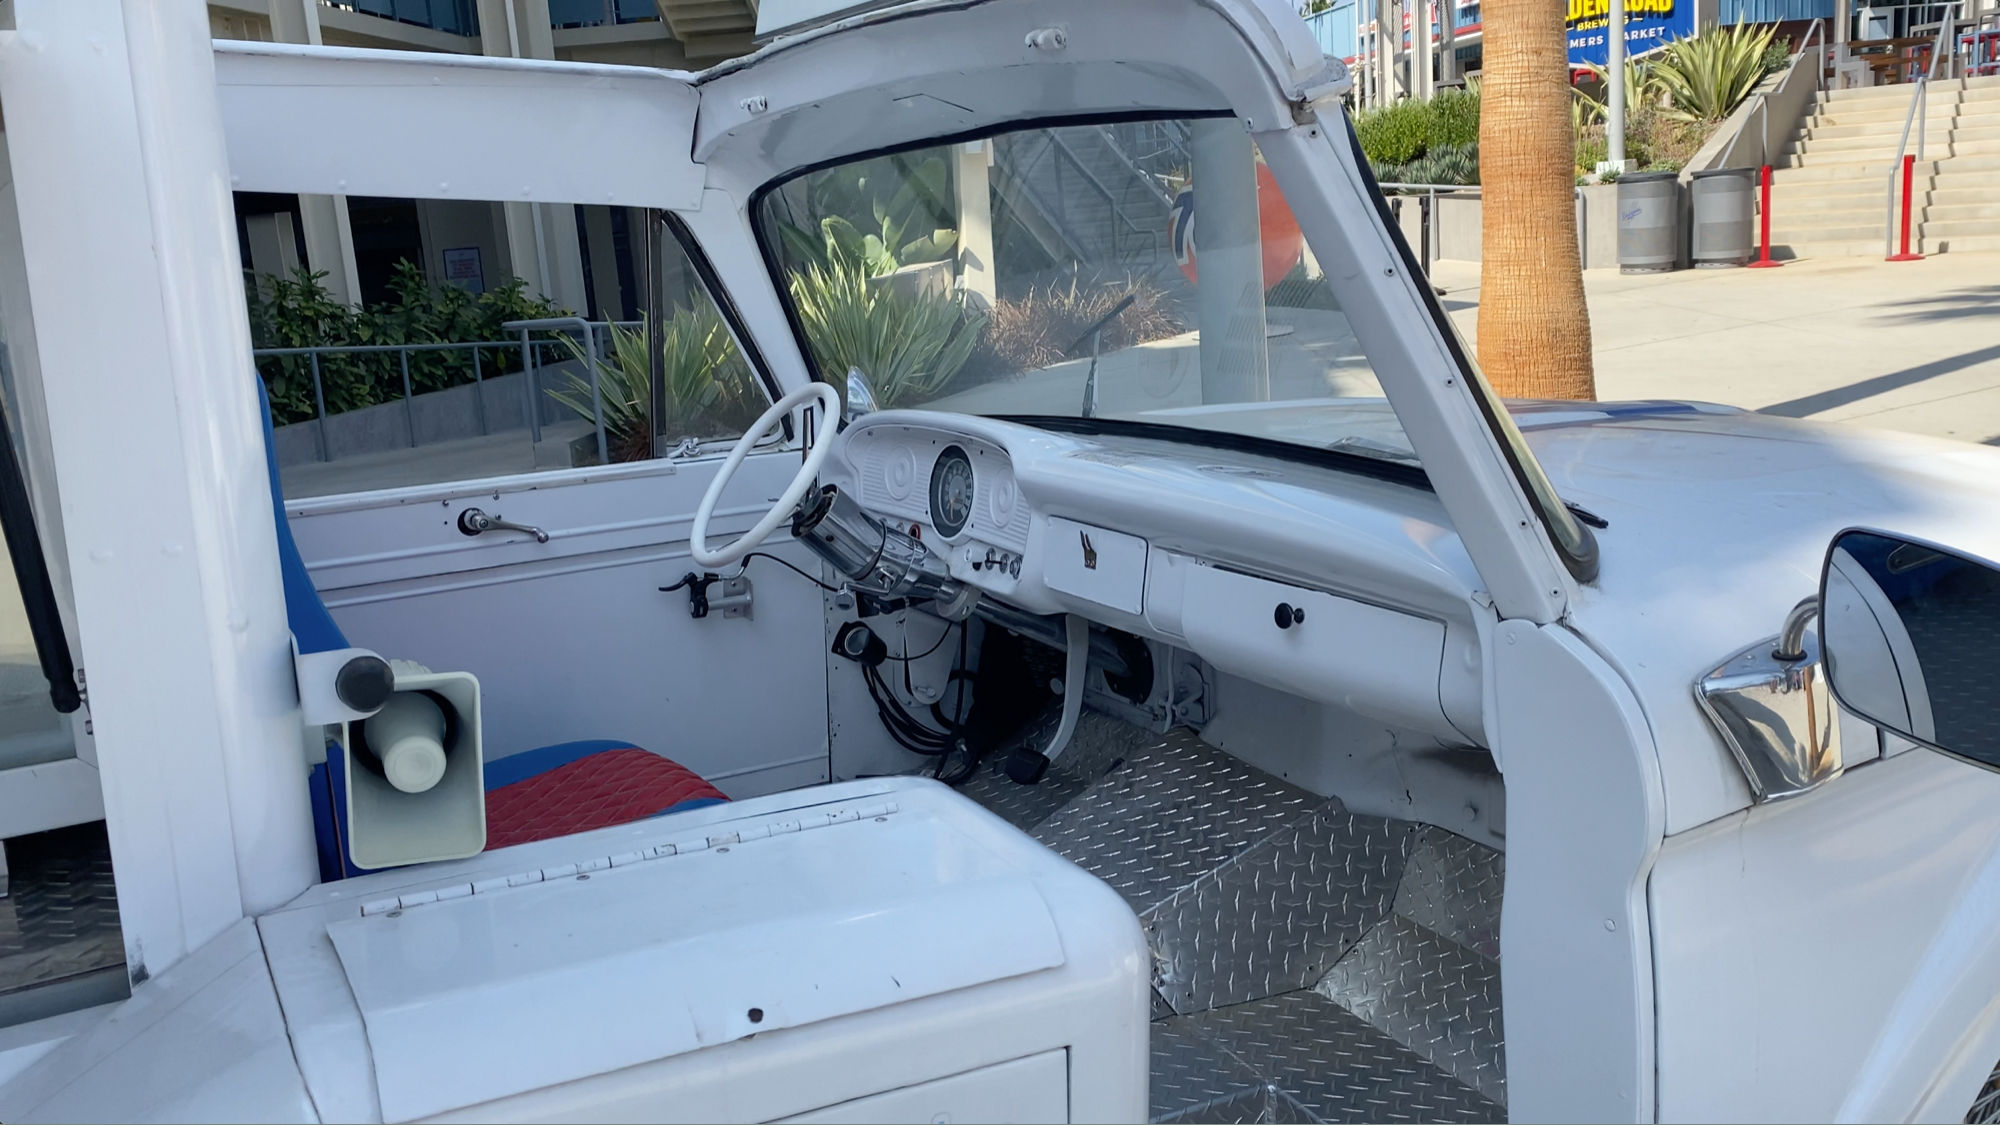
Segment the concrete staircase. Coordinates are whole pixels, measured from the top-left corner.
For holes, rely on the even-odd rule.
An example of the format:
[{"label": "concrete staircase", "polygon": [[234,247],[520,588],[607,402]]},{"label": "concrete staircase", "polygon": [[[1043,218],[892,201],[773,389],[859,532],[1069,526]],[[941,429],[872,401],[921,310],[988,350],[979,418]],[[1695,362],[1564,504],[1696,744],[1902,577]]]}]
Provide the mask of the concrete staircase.
[{"label": "concrete staircase", "polygon": [[[1915,87],[1895,85],[1823,93],[1812,114],[1778,159],[1773,175],[1772,236],[1775,257],[1815,257],[1882,255],[1884,246],[1887,187]],[[1912,248],[1923,253],[2000,249],[2000,76],[1936,81],[1926,95],[1924,159],[1914,165]],[[1913,128],[1908,151],[1916,152],[1917,139]]]},{"label": "concrete staircase", "polygon": [[1185,165],[1185,156],[1176,156],[1178,135],[1145,133],[1143,125],[1098,125],[1036,130],[1004,135],[996,140],[995,183],[1004,203],[1056,259],[1135,268],[1161,263],[1167,254],[1169,202],[1156,175]]}]

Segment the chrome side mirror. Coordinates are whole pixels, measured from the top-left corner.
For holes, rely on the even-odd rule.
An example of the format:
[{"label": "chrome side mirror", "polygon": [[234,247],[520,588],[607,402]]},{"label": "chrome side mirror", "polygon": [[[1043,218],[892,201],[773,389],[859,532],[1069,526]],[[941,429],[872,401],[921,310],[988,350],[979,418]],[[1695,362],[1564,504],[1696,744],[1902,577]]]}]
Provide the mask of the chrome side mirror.
[{"label": "chrome side mirror", "polygon": [[1820,630],[1828,680],[1839,703],[1874,725],[1950,756],[2000,771],[2000,624],[2000,565],[1939,547],[1873,531],[1852,530],[1841,533],[1830,547],[1822,578]]},{"label": "chrome side mirror", "polygon": [[843,424],[878,410],[877,399],[865,374],[857,367],[850,367],[846,379],[845,404],[842,417]]}]

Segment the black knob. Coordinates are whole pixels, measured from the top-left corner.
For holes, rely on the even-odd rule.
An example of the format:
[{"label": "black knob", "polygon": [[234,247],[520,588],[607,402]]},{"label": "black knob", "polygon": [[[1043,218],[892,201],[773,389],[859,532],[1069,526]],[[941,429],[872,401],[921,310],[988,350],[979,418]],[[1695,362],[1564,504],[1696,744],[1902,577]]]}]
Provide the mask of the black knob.
[{"label": "black knob", "polygon": [[1276,607],[1273,615],[1276,625],[1281,629],[1288,629],[1294,625],[1302,623],[1305,617],[1304,609],[1285,603],[1279,603]]},{"label": "black knob", "polygon": [[335,675],[334,689],[336,697],[349,708],[358,712],[371,713],[380,709],[392,694],[394,685],[394,673],[386,662],[376,656],[361,656],[348,660]]}]

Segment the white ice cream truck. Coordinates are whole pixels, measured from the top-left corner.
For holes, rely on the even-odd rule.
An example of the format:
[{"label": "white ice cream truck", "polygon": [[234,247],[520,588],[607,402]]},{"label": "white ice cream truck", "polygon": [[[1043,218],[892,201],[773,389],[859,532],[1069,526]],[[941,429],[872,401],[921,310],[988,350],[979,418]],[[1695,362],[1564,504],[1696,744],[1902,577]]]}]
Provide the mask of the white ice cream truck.
[{"label": "white ice cream truck", "polygon": [[[0,314],[7,362],[0,512],[17,581],[0,811],[14,873],[0,973],[0,1119],[716,1121],[1990,1120],[2000,1039],[2000,757],[2000,451],[1677,402],[1534,404],[1496,399],[1389,216],[1342,107],[1351,80],[1280,0],[939,0],[854,6],[764,0],[761,48],[706,72],[215,42],[194,0],[17,0],[0,8]],[[341,410],[359,360],[308,349],[253,356],[233,192],[473,203],[534,239],[581,238],[610,210],[636,268],[590,267],[634,297],[636,327],[562,319],[569,361],[521,338],[518,370],[474,347],[464,374]],[[406,442],[355,454],[360,429],[387,425]]]}]

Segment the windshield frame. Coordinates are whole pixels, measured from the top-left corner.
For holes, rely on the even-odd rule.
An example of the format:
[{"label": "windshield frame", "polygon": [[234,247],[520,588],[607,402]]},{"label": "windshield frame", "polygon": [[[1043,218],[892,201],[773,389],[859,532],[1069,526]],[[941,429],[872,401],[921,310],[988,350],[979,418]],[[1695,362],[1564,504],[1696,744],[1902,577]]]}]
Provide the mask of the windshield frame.
[{"label": "windshield frame", "polygon": [[[1570,512],[1539,465],[1503,403],[1487,382],[1435,294],[1424,284],[1418,286],[1421,310],[1432,320],[1487,429],[1542,526],[1543,535],[1566,570],[1577,582],[1593,582],[1599,570],[1599,552],[1594,534]],[[1166,106],[1122,112],[1043,115],[836,156],[791,169],[762,183],[750,194],[746,212],[753,238],[806,369],[814,382],[829,382],[813,356],[785,275],[777,239],[770,236],[762,217],[766,198],[794,181],[825,169],[908,152],[978,140],[1029,129],[1168,120],[1236,118],[1231,110],[1177,110]],[[1426,277],[1390,211],[1373,172],[1362,153],[1350,114],[1343,105],[1337,111],[1351,156],[1370,195],[1373,213],[1410,277]],[[1272,439],[1252,439],[1264,454],[1381,477],[1380,465],[1400,470],[1393,478],[1409,484],[1409,466],[1330,449]],[[1175,432],[1171,440],[1228,449],[1244,435],[1165,423],[1137,423]],[[1073,433],[1104,422],[1107,418],[1063,418],[1061,424]],[[1052,415],[994,415],[1031,426]],[[1421,487],[1432,489],[1427,474]]]}]

